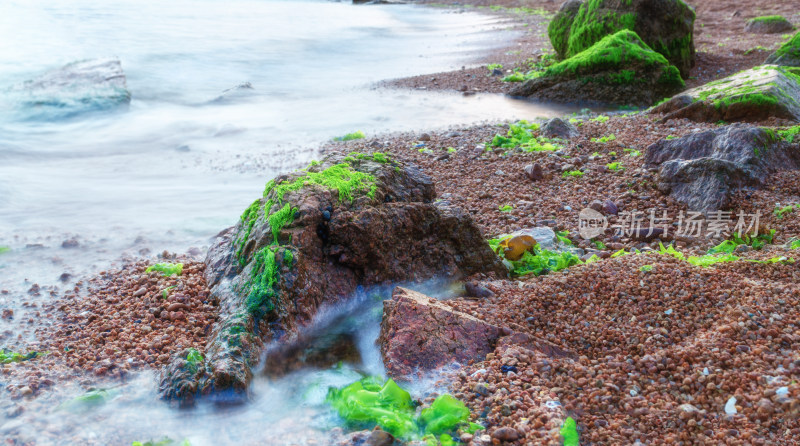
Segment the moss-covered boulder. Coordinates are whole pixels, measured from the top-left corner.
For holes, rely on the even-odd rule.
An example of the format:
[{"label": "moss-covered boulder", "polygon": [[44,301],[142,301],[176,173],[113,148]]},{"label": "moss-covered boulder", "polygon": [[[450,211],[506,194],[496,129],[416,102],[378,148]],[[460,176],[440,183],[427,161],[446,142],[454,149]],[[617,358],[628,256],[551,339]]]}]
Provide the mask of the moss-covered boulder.
[{"label": "moss-covered boulder", "polygon": [[333,155],[303,170],[280,176],[268,183],[263,195],[246,210],[237,225],[220,234],[210,249],[206,261],[206,278],[213,298],[219,302],[220,318],[214,327],[203,364],[186,370],[184,358],[178,357],[162,372],[161,391],[165,398],[185,401],[197,394],[244,396],[265,343],[289,337],[311,322],[322,305],[332,305],[350,298],[359,287],[400,282],[428,280],[433,277],[458,278],[483,273],[505,276],[507,272],[487,243],[467,212],[444,201],[434,203],[435,192],[433,182],[415,167],[391,160],[383,153],[370,154]]},{"label": "moss-covered boulder", "polygon": [[534,75],[513,89],[509,94],[562,102],[585,102],[615,104],[646,105],[651,104],[663,96],[668,96],[684,88],[684,84],[676,67],[670,64],[664,57],[647,46],[634,31],[622,30],[601,40],[589,48]]},{"label": "moss-covered boulder", "polygon": [[548,32],[551,41],[559,56],[563,59],[569,58],[587,49],[605,37],[625,29],[635,31],[649,47],[661,54],[672,64],[678,68],[682,76],[687,77],[695,61],[695,53],[693,39],[694,10],[681,0],[568,0],[560,9],[549,25]]},{"label": "moss-covered boulder", "polygon": [[765,63],[768,64],[773,64],[783,66],[800,67],[800,31],[790,40],[784,44],[774,53],[769,56]]},{"label": "moss-covered boulder", "polygon": [[771,34],[788,32],[793,30],[795,26],[785,18],[779,15],[773,15],[769,16],[763,16],[750,19],[746,22],[745,31],[758,34]]},{"label": "moss-covered boulder", "polygon": [[790,68],[773,65],[762,65],[684,92],[679,95],[652,109],[651,113],[664,114],[664,120],[684,118],[700,122],[737,121],[758,121],[773,117],[800,120],[800,75]]}]

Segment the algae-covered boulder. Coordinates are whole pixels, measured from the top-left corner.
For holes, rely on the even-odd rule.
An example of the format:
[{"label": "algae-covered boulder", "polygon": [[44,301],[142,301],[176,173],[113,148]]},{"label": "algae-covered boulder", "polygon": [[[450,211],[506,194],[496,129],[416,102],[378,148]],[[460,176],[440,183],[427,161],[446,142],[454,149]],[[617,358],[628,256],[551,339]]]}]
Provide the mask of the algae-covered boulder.
[{"label": "algae-covered boulder", "polygon": [[504,276],[506,272],[467,213],[445,201],[434,202],[435,192],[433,182],[415,167],[390,160],[385,154],[333,155],[300,171],[280,176],[268,183],[263,195],[247,209],[236,226],[220,234],[208,252],[206,274],[212,297],[219,301],[220,319],[214,329],[202,372],[192,376],[199,384],[175,386],[187,378],[174,368],[167,368],[162,375],[161,389],[164,397],[176,399],[188,397],[180,388],[209,394],[232,389],[234,394],[244,394],[265,341],[280,341],[310,322],[320,306],[335,304],[349,298],[361,286],[425,280],[434,277],[458,278],[484,272]]},{"label": "algae-covered boulder", "polygon": [[785,43],[774,53],[767,58],[765,62],[767,64],[773,64],[783,66],[800,67],[800,32],[796,33],[791,40]]},{"label": "algae-covered boulder", "polygon": [[752,33],[763,34],[768,34],[783,33],[791,31],[795,28],[790,21],[779,15],[772,15],[770,16],[763,16],[750,19],[746,22],[745,31]]},{"label": "algae-covered boulder", "polygon": [[687,77],[695,61],[695,53],[693,39],[694,10],[681,0],[568,0],[560,9],[549,25],[548,32],[551,41],[559,56],[563,59],[570,58],[587,49],[605,37],[621,30],[631,30],[636,32],[650,48],[663,55],[670,63],[678,68],[682,76]]},{"label": "algae-covered boulder", "polygon": [[686,204],[692,211],[712,211],[727,208],[732,194],[744,188],[757,188],[766,184],[770,174],[782,169],[797,169],[800,165],[800,152],[796,144],[792,145],[781,139],[771,130],[745,124],[735,124],[721,128],[700,132],[669,140],[661,140],[648,147],[644,159],[646,166],[660,166],[658,186],[661,191],[669,194],[678,201]]},{"label": "algae-covered boulder", "polygon": [[671,95],[683,88],[684,84],[677,69],[660,54],[648,47],[634,31],[622,30],[601,40],[589,48],[534,75],[513,89],[509,94],[562,102],[586,101],[600,103],[643,105],[651,104],[662,97]]},{"label": "algae-covered boulder", "polygon": [[700,122],[735,121],[756,121],[774,117],[796,120],[800,120],[800,76],[788,68],[771,65],[762,65],[684,92],[651,110],[651,113],[665,114],[663,120],[684,118]]}]

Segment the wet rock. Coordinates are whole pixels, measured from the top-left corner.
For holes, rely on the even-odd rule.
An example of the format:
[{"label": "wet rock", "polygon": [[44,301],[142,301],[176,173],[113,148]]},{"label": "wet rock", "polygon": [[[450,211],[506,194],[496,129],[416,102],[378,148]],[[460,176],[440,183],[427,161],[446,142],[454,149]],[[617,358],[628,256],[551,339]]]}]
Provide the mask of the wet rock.
[{"label": "wet rock", "polygon": [[522,229],[508,235],[512,237],[521,236],[531,236],[542,249],[554,250],[557,246],[558,242],[556,235],[553,229],[545,226],[537,227]]},{"label": "wet rock", "polygon": [[760,34],[768,34],[785,33],[794,30],[794,25],[782,16],[766,16],[764,17],[758,17],[751,19],[746,22],[745,29],[746,32]]},{"label": "wet rock", "polygon": [[130,103],[131,95],[127,88],[125,76],[120,61],[116,59],[94,59],[70,63],[59,69],[51,71],[37,78],[12,87],[11,93],[20,96],[21,109],[31,114],[33,118],[41,118],[46,119],[71,117],[83,113],[126,107]]},{"label": "wet rock", "polygon": [[570,123],[560,118],[553,118],[542,124],[541,131],[542,136],[549,138],[557,138],[567,140],[579,135],[578,130]]},{"label": "wet rock", "polygon": [[494,296],[493,292],[484,286],[478,283],[474,282],[468,282],[464,283],[466,295],[468,296],[482,298],[488,298]]},{"label": "wet rock", "polygon": [[540,181],[544,178],[544,174],[542,166],[538,162],[533,164],[529,164],[524,167],[524,171],[527,177],[532,181]]},{"label": "wet rock", "polygon": [[210,101],[212,103],[228,103],[238,101],[252,96],[255,89],[250,82],[245,82],[225,90],[216,98]]},{"label": "wet rock", "polygon": [[773,65],[764,65],[743,71],[717,81],[685,91],[651,110],[651,113],[664,114],[662,121],[683,118],[699,122],[738,121],[762,121],[771,117],[800,120],[800,104],[796,99],[800,94],[800,83],[795,76],[788,72],[787,68]]},{"label": "wet rock", "polygon": [[604,213],[607,215],[617,215],[619,211],[617,206],[613,201],[607,200],[603,202],[602,211]]},{"label": "wet rock", "polygon": [[648,165],[660,166],[658,186],[662,192],[669,193],[677,200],[688,205],[691,210],[709,211],[727,208],[732,193],[744,188],[755,188],[764,185],[771,173],[784,169],[797,169],[800,165],[800,152],[762,128],[744,124],[735,124],[721,128],[695,133],[676,139],[659,141],[647,148],[644,161]]},{"label": "wet rock", "polygon": [[80,245],[77,239],[73,237],[73,238],[68,239],[63,241],[61,246],[68,249],[71,248],[76,248]]},{"label": "wet rock", "polygon": [[[375,160],[371,157],[332,155],[307,169],[277,177],[265,195],[250,207],[237,225],[220,233],[208,252],[205,272],[212,300],[219,302],[220,314],[207,347],[206,373],[197,377],[196,390],[201,393],[215,393],[226,390],[245,392],[265,343],[296,333],[311,322],[320,306],[345,301],[360,287],[395,282],[421,281],[434,277],[458,279],[482,272],[500,277],[508,274],[467,212],[444,201],[434,203],[435,192],[432,180],[415,167],[390,160]],[[321,177],[345,173],[348,178],[361,177],[361,182],[348,188],[336,189],[301,182],[311,174]],[[172,388],[167,379],[161,383],[163,394],[169,398],[180,398],[183,392]],[[281,183],[302,185],[279,194]]]},{"label": "wet rock", "polygon": [[453,362],[465,363],[472,360],[481,360],[493,350],[501,333],[500,328],[489,324],[467,314],[458,312],[432,298],[408,289],[396,287],[391,300],[384,301],[384,311],[379,339],[382,355],[388,374],[396,379],[411,380],[415,372],[433,370]]},{"label": "wet rock", "polygon": [[633,24],[632,31],[639,35],[647,45],[665,57],[669,63],[677,67],[683,77],[687,77],[695,61],[695,52],[693,42],[693,27],[695,16],[694,10],[681,0],[613,0],[587,1],[569,0],[563,4],[548,27],[548,35],[559,57],[563,59],[570,58],[592,46],[604,37],[625,28],[620,24],[632,17]]},{"label": "wet rock", "polygon": [[[670,96],[683,89],[685,85],[677,69],[640,39],[634,31],[623,30],[614,34],[608,35],[583,52],[580,56],[564,60],[548,67],[537,77],[525,81],[512,88],[508,94],[560,102],[570,102],[585,101],[597,104],[616,104],[649,105],[662,98]],[[621,53],[626,53],[627,57],[612,60],[604,56],[609,53]]]}]

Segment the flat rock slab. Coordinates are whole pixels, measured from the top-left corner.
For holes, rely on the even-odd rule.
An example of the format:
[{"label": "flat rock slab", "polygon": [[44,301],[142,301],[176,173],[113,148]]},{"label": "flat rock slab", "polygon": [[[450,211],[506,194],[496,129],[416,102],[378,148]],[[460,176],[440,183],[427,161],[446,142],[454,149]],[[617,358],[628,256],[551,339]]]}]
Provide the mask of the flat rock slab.
[{"label": "flat rock slab", "polygon": [[493,351],[501,334],[501,329],[465,313],[456,311],[433,298],[405,288],[397,287],[393,293],[392,299],[384,301],[384,310],[379,341],[387,373],[395,379],[406,380],[412,379],[417,372],[431,371],[453,362],[464,363],[483,360],[487,354]]},{"label": "flat rock slab", "polygon": [[665,114],[663,120],[684,118],[699,122],[738,121],[758,121],[773,117],[800,120],[800,76],[792,73],[786,68],[775,65],[762,65],[684,92],[653,108],[650,112]]}]

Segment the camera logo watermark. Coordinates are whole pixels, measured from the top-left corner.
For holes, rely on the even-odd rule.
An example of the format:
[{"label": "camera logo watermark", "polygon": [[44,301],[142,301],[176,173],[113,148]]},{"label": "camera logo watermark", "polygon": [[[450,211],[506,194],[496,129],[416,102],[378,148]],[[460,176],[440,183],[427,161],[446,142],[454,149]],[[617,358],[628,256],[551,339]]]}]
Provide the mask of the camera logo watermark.
[{"label": "camera logo watermark", "polygon": [[670,218],[667,211],[663,211],[659,216],[654,209],[647,213],[638,211],[624,212],[619,212],[617,222],[611,225],[608,218],[599,211],[589,208],[583,208],[579,215],[579,233],[582,238],[589,240],[604,234],[610,228],[615,236],[628,236],[649,237],[655,234],[666,236],[672,231],[675,236],[694,237],[723,237],[727,238],[734,234],[741,238],[743,234],[749,234],[755,236],[759,235],[761,211],[750,214],[740,211],[736,213],[732,211],[711,211],[707,216],[700,212],[679,212],[675,219]]}]

